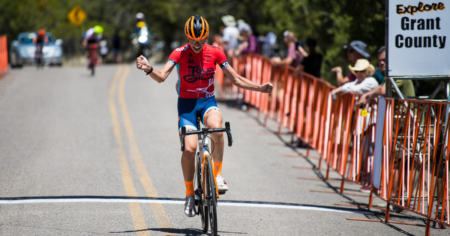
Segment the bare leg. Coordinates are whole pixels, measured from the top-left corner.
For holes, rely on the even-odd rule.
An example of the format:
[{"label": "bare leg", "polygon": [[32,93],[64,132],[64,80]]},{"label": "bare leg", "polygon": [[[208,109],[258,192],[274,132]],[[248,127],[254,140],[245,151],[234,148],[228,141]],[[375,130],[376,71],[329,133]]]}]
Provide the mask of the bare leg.
[{"label": "bare leg", "polygon": [[197,145],[197,136],[195,135],[188,135],[190,136],[185,136],[185,150],[182,155],[181,162],[183,172],[184,180],[187,182],[193,181],[194,177],[195,169],[195,157]]},{"label": "bare leg", "polygon": [[[214,162],[222,162],[223,159],[224,147],[223,133],[211,133],[211,138],[214,143],[211,147],[214,148],[212,155],[214,159]],[[223,120],[221,113],[218,111],[212,111],[212,110],[208,112],[204,122],[205,122],[205,126],[212,129],[221,128],[222,128],[222,124]]]}]

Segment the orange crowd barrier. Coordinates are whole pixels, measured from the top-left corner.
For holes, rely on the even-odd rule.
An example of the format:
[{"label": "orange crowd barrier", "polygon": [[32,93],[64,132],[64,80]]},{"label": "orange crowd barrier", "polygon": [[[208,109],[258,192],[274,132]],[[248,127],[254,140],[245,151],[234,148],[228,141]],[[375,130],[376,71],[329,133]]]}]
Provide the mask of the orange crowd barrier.
[{"label": "orange crowd barrier", "polygon": [[8,61],[7,42],[7,37],[5,36],[0,36],[0,77],[2,77],[7,73],[8,73]]},{"label": "orange crowd barrier", "polygon": [[[427,218],[426,235],[430,235],[430,221],[438,222],[441,228],[450,225],[449,216],[449,158],[450,152],[449,125],[446,119],[447,108],[450,104],[446,102],[415,100],[397,100],[385,98],[385,118],[382,134],[382,157],[381,174],[376,194],[381,198],[400,209],[407,210],[423,216]],[[386,220],[389,220],[389,208],[386,212]]]},{"label": "orange crowd barrier", "polygon": [[319,153],[321,159],[328,165],[325,180],[328,180],[330,167],[342,176],[340,193],[344,192],[344,179],[364,186],[370,186],[372,190],[367,207],[372,207],[372,193],[387,202],[385,222],[402,223],[389,221],[390,205],[416,213],[427,218],[426,235],[430,235],[430,221],[438,222],[441,228],[449,224],[449,159],[450,153],[449,126],[446,122],[445,109],[450,103],[409,100],[380,99],[362,107],[354,106],[360,97],[356,94],[339,94],[334,97],[330,94],[334,87],[327,82],[306,73],[297,74],[290,66],[273,66],[269,59],[256,54],[245,54],[238,57],[232,57],[232,64],[237,73],[258,84],[270,82],[275,86],[271,95],[236,88],[223,75],[219,75],[220,88],[226,97],[232,97],[253,107],[258,109],[258,119],[261,112],[264,116],[264,126],[269,118],[279,123],[278,134],[281,134],[281,127],[285,127],[294,135],[309,146],[306,156],[309,157],[309,147],[313,148]]}]

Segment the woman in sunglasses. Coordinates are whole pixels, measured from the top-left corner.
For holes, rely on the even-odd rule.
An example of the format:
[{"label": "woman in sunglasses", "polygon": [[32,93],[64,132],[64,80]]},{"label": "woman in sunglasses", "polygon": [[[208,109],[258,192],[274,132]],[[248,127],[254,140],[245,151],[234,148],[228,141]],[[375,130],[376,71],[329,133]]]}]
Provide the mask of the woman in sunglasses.
[{"label": "woman in sunglasses", "polygon": [[346,83],[338,88],[332,90],[331,94],[334,95],[334,94],[352,92],[354,93],[363,94],[368,92],[379,85],[375,78],[372,77],[375,71],[374,66],[370,64],[370,62],[366,59],[358,59],[354,67],[349,66],[350,71],[356,76],[356,80]]}]

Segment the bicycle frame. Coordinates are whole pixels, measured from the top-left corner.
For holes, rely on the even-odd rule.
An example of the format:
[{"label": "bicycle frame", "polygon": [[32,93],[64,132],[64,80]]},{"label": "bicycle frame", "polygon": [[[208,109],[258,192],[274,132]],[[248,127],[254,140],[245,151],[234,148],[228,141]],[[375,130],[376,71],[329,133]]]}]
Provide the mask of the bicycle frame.
[{"label": "bicycle frame", "polygon": [[[184,139],[186,135],[198,134],[198,145],[199,149],[197,159],[197,163],[202,160],[202,169],[205,170],[205,159],[209,156],[209,162],[212,168],[213,167],[213,163],[211,156],[211,153],[209,149],[208,134],[216,132],[226,132],[228,140],[228,146],[232,147],[232,141],[233,143],[230,126],[229,122],[225,122],[225,128],[213,129],[205,128],[201,128],[201,130],[187,132],[185,127],[183,126],[181,130],[181,151],[184,151],[185,145]],[[217,196],[219,196],[218,192],[217,183],[214,177],[215,188],[216,187]],[[200,123],[198,119],[197,124],[200,129]],[[203,174],[203,184],[205,180],[205,176]],[[213,170],[213,174],[215,177],[215,173],[214,167]],[[202,192],[205,199],[205,191]],[[204,190],[204,185],[202,189]]]},{"label": "bicycle frame", "polygon": [[[202,172],[202,176],[203,178],[202,183],[205,183],[206,179],[205,170],[206,166],[205,166],[207,161],[208,161],[212,168],[213,172],[213,176],[216,176],[215,172],[214,163],[212,159],[211,153],[209,149],[209,136],[207,135],[198,134],[198,146],[199,150],[197,153],[197,163],[202,163],[202,170],[196,170],[199,171],[204,171]],[[205,184],[202,184],[203,199],[206,199],[206,195]],[[218,199],[219,197],[217,183],[214,177],[214,181],[217,197]],[[207,202],[206,205],[208,206]],[[208,158],[209,160],[206,159]]]},{"label": "bicycle frame", "polygon": [[[195,165],[196,167],[196,172],[194,176],[194,180],[197,184],[196,194],[198,194],[198,203],[196,203],[196,213],[202,217],[203,232],[207,232],[208,228],[208,224],[207,219],[209,218],[211,229],[211,235],[217,235],[217,216],[216,212],[217,202],[219,195],[217,184],[215,177],[216,175],[213,165],[214,165],[209,148],[209,138],[208,134],[216,132],[226,132],[228,139],[228,146],[232,146],[232,139],[229,121],[224,123],[226,128],[214,129],[210,129],[206,127],[200,129],[200,119],[197,117],[197,126],[199,130],[187,132],[185,125],[181,129],[181,150],[185,151],[185,144],[184,140],[186,135],[190,135],[197,134],[198,140],[198,151]],[[199,181],[201,177],[203,181]]]}]

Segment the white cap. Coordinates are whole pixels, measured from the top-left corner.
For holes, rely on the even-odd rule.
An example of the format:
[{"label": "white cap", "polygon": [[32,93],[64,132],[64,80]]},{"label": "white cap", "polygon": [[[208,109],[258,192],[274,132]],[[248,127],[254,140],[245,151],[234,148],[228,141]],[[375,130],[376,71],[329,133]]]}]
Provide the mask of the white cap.
[{"label": "white cap", "polygon": [[246,22],[242,19],[240,19],[237,21],[237,25],[239,25],[244,23]]},{"label": "white cap", "polygon": [[250,34],[252,34],[252,30],[250,26],[251,25],[249,25],[246,23],[242,23],[238,25],[238,28],[240,32],[246,32]]},{"label": "white cap", "polygon": [[227,26],[231,26],[235,27],[236,26],[236,22],[234,17],[230,15],[225,15],[227,16],[222,16],[222,20],[225,25]]}]

